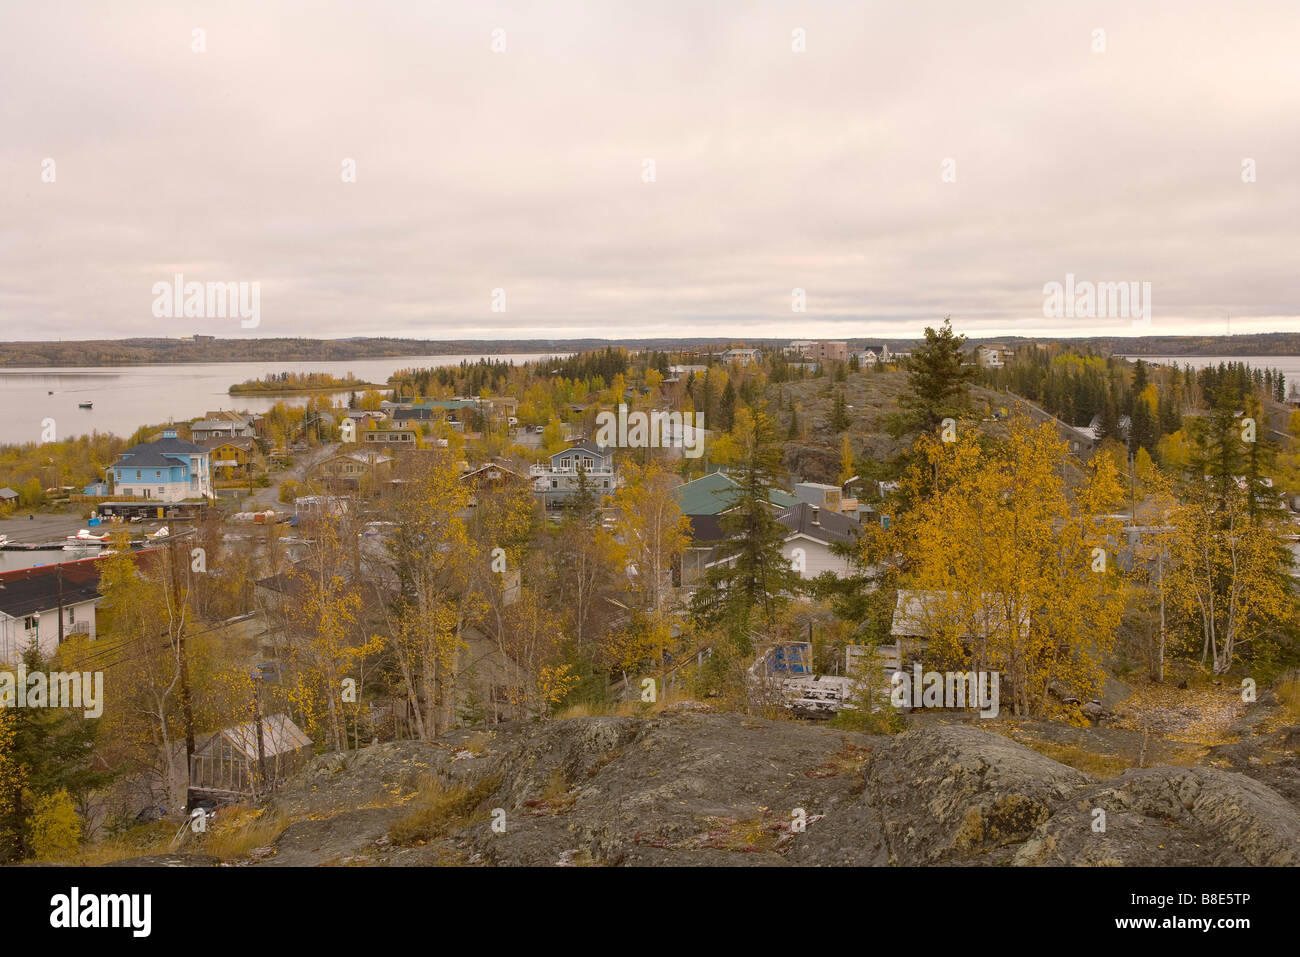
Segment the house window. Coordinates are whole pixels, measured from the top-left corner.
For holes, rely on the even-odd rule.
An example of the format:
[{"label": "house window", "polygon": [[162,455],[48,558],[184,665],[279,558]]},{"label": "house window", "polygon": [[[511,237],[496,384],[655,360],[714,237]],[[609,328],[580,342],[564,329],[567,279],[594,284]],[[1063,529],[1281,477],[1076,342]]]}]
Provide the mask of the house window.
[{"label": "house window", "polygon": [[70,626],[74,624],[74,608],[70,607],[67,610],[67,624]]},{"label": "house window", "polygon": [[141,480],[142,478],[142,474],[141,470],[137,470],[136,473],[135,477],[137,481]]},{"label": "house window", "polygon": [[24,618],[24,629],[27,631],[34,631],[38,629],[38,624],[39,620],[38,616],[28,616]]},{"label": "house window", "polygon": [[165,492],[165,488],[160,486],[157,489],[158,494],[161,496],[166,493]]}]

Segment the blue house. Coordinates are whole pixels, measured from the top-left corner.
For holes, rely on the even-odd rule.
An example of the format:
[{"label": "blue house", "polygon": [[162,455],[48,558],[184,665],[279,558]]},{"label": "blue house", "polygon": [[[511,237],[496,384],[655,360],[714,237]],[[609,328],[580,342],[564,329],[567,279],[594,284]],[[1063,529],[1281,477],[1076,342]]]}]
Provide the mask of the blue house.
[{"label": "blue house", "polygon": [[168,429],[155,441],[140,444],[126,450],[110,469],[114,482],[115,494],[169,502],[212,497],[211,474],[209,452],[196,444],[177,438],[175,429]]}]

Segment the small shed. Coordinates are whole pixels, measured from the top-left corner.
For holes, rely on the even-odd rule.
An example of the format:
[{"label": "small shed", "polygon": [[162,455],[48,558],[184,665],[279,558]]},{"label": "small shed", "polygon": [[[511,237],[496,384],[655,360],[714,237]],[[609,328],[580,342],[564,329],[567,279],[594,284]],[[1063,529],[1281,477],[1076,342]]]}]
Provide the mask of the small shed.
[{"label": "small shed", "polygon": [[[192,790],[239,795],[253,795],[259,776],[259,746],[256,722],[248,722],[215,732],[195,751],[191,765],[190,785]],[[265,761],[266,788],[291,775],[311,758],[311,739],[286,715],[282,713],[261,718],[262,732],[261,752]]]},{"label": "small shed", "polygon": [[0,504],[4,504],[16,502],[20,494],[7,486],[0,488]]}]

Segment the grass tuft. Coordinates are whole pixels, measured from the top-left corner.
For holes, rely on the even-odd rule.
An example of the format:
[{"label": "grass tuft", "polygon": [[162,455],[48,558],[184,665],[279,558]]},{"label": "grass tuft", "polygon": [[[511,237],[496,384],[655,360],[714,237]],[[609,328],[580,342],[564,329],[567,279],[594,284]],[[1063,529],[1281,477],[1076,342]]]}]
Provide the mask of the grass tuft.
[{"label": "grass tuft", "polygon": [[499,778],[485,778],[473,786],[463,785],[447,786],[436,778],[426,778],[412,801],[410,814],[392,823],[388,832],[391,842],[401,846],[413,846],[427,843],[473,822],[481,806],[499,785]]}]

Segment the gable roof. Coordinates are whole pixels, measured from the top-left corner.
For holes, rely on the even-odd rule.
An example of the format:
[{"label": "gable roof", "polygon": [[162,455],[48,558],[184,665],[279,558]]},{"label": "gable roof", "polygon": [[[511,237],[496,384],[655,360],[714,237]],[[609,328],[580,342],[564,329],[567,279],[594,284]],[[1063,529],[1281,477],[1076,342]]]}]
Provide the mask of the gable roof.
[{"label": "gable roof", "polygon": [[430,421],[432,418],[432,411],[427,408],[399,408],[392,411],[391,417],[393,421],[398,422],[411,420],[422,421]]},{"label": "gable roof", "polygon": [[[801,502],[778,516],[777,520],[791,531],[792,535],[805,535],[813,539],[827,544],[836,543],[850,543],[856,540],[861,529],[857,522],[838,512]],[[816,513],[817,522],[812,521]]]},{"label": "gable roof", "polygon": [[[262,718],[262,753],[269,757],[294,751],[310,746],[312,742],[287,715],[281,713]],[[246,760],[255,761],[259,757],[256,725],[252,720],[242,724],[222,730],[213,735],[196,753],[203,753],[210,750],[213,742],[223,736]]]},{"label": "gable roof", "polygon": [[204,420],[223,420],[248,424],[260,416],[245,412],[240,412],[233,410],[217,410],[204,413]]},{"label": "gable roof", "polygon": [[428,400],[412,404],[413,408],[429,410],[438,409],[452,411],[467,408],[475,408],[478,404],[476,400],[459,398],[458,399]]},{"label": "gable roof", "polygon": [[249,451],[254,448],[255,440],[250,436],[230,436],[226,437],[217,437],[201,440],[196,444],[205,450],[210,451],[220,447],[229,445]]},{"label": "gable roof", "polygon": [[394,461],[393,457],[376,450],[360,450],[339,453],[329,457],[317,464],[316,468],[341,459],[348,459],[366,465],[376,465]]},{"label": "gable roof", "polygon": [[0,573],[0,611],[11,617],[19,617],[57,608],[61,600],[65,607],[97,599],[100,574],[96,558]]},{"label": "gable roof", "polygon": [[[678,486],[675,493],[679,507],[684,515],[717,515],[732,507],[739,493],[739,483],[725,472],[718,471]],[[768,502],[780,509],[789,509],[798,503],[795,496],[778,489],[770,489]]]},{"label": "gable roof", "polygon": [[612,454],[612,449],[601,446],[588,439],[583,440],[567,447],[561,451],[552,455],[551,458],[576,451],[584,451],[600,457],[605,457]]},{"label": "gable roof", "polygon": [[489,478],[493,477],[491,473],[495,472],[500,473],[500,477],[504,480],[510,479],[524,481],[525,477],[510,467],[494,462],[490,462],[464,472],[460,476],[460,481],[470,481],[480,476]]},{"label": "gable roof", "polygon": [[189,464],[168,456],[187,456],[195,454],[206,454],[206,450],[195,443],[172,437],[165,437],[149,442],[139,444],[123,451],[113,467],[144,468],[170,467]]}]

